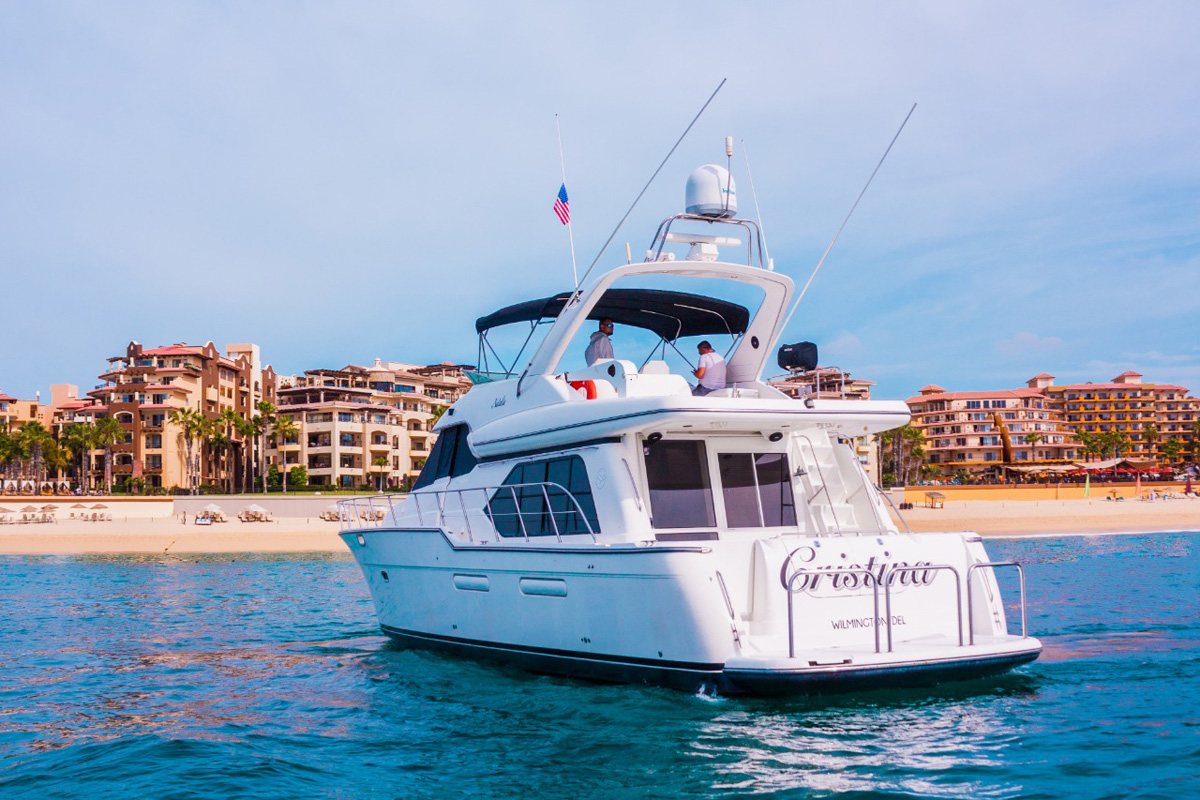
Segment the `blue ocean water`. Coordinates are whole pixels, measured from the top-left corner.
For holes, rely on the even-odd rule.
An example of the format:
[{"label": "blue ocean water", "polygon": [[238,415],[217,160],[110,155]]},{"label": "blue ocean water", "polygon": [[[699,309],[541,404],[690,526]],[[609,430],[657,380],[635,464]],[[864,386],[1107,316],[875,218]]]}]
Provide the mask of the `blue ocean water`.
[{"label": "blue ocean water", "polygon": [[1200,795],[1200,535],[1167,534],[990,541],[991,556],[1027,563],[1030,631],[1047,645],[1042,659],[1006,677],[927,689],[779,700],[708,698],[642,686],[598,686],[396,649],[380,635],[358,569],[349,556],[101,557],[0,557],[0,798],[109,797],[731,797],[1180,798]]}]

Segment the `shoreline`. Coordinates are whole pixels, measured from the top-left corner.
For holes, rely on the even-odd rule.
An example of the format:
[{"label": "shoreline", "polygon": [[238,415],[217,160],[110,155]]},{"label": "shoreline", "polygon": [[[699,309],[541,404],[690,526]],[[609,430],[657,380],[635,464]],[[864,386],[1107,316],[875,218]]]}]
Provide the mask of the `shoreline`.
[{"label": "shoreline", "polygon": [[[99,522],[65,519],[54,522],[0,525],[0,555],[199,554],[272,553],[350,553],[338,535],[339,524],[312,517],[281,517],[269,522],[242,522],[236,519],[203,527],[194,524],[190,514],[186,526],[178,516],[159,513],[144,517],[114,515],[113,521]],[[903,522],[893,514],[902,532],[906,525],[915,533],[971,531],[985,538],[1046,538],[1062,536],[1133,535],[1200,531],[1200,497],[1152,501],[1059,500],[1020,501],[1004,500],[948,500],[943,508],[918,507],[903,512]]]}]

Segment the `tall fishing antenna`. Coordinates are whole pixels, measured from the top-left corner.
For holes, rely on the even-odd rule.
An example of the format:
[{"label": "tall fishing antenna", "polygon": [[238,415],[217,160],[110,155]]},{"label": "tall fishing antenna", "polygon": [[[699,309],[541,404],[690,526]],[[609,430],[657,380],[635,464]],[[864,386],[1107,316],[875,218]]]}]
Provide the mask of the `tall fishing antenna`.
[{"label": "tall fishing antenna", "polygon": [[837,240],[883,163],[918,104],[914,103],[855,201],[809,278],[780,329],[780,334],[784,330],[792,317]]},{"label": "tall fishing antenna", "polygon": [[764,225],[758,203],[755,186],[753,179],[749,161],[748,152],[744,140],[742,142],[744,158],[752,192],[752,196],[758,221],[760,242],[762,242],[767,268],[770,272],[774,270],[773,260],[769,257],[769,249],[767,245]]},{"label": "tall fishing antenna", "polygon": [[[577,287],[579,283],[577,269],[572,226],[570,217],[568,214],[567,221],[570,242],[573,276]],[[562,183],[564,187],[566,179],[565,170],[565,161],[563,155],[563,151],[561,135],[561,131],[558,114],[555,114],[556,128],[562,176]]]},{"label": "tall fishing antenna", "polygon": [[572,301],[578,297],[578,290],[588,276],[641,198],[674,152],[723,86],[728,79],[723,79],[692,120],[634,200],[632,204],[610,235],[581,279],[576,283],[576,292]]}]

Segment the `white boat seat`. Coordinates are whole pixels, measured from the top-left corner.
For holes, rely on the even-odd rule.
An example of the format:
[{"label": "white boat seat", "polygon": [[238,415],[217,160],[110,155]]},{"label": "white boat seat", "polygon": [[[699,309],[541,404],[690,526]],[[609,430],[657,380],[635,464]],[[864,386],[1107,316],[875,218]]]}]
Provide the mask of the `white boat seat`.
[{"label": "white boat seat", "polygon": [[641,369],[640,374],[645,375],[652,375],[650,374],[663,375],[670,374],[670,369],[667,363],[661,360],[648,361]]}]

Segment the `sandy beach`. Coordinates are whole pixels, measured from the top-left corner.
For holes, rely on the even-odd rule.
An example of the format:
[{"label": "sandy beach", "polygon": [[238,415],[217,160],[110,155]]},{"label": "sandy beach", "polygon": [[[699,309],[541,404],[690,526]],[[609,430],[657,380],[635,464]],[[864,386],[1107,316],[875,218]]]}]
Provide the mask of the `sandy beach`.
[{"label": "sandy beach", "polygon": [[[236,519],[207,526],[194,525],[194,515],[188,515],[188,525],[161,505],[118,508],[111,521],[95,522],[59,518],[51,523],[9,524],[0,526],[0,554],[207,553],[297,552],[346,552],[345,546],[337,535],[339,524],[314,517],[277,517],[271,522],[242,522]],[[1200,531],[1200,497],[1165,500],[948,500],[943,508],[930,509],[922,506],[903,512],[904,519],[914,532],[973,530],[986,537],[1102,533],[1174,531]]]}]

